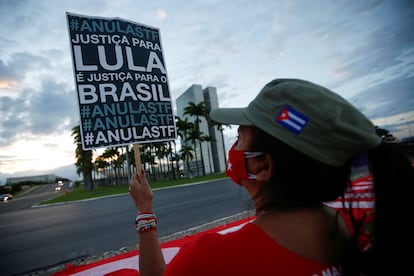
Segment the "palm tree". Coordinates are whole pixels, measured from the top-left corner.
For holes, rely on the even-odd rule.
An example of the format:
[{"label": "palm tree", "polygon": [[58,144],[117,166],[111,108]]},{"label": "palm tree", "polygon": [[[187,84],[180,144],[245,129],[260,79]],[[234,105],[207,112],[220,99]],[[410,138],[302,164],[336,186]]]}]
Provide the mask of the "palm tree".
[{"label": "palm tree", "polygon": [[185,146],[187,145],[183,146],[182,146],[180,151],[181,157],[186,163],[187,165],[187,174],[189,178],[191,176],[191,172],[190,168],[189,161],[193,159],[193,148],[190,146]]},{"label": "palm tree", "polygon": [[[193,151],[194,150],[192,147],[185,145],[188,143],[189,139],[190,131],[194,130],[194,125],[193,123],[188,121],[188,116],[183,119],[177,116],[175,116],[176,121],[176,125],[178,132],[178,134],[182,142],[181,143],[181,148],[186,147],[185,152],[189,151],[189,150]],[[187,166],[187,172],[190,172],[190,167],[188,160],[190,159],[186,159],[187,162],[183,163]],[[191,151],[191,160],[193,157],[193,155]],[[190,153],[186,153],[187,156]],[[183,156],[182,159],[184,160]]]},{"label": "palm tree", "polygon": [[159,172],[162,176],[165,172],[165,168],[164,164],[163,159],[167,159],[166,158],[168,154],[168,148],[167,143],[163,142],[157,142],[153,143],[155,154],[155,158],[156,156],[159,162],[158,161],[158,166]]},{"label": "palm tree", "polygon": [[[178,154],[177,155],[176,142],[175,140],[170,140],[169,143],[169,145],[170,159],[172,163],[172,168],[173,178],[175,181],[176,177],[176,171],[179,175],[179,162],[180,158]],[[172,142],[174,146],[174,152],[171,145],[171,144]],[[175,162],[175,166],[174,168],[174,164]]]},{"label": "palm tree", "polygon": [[220,132],[222,143],[222,147],[224,155],[224,160],[226,165],[227,163],[227,159],[225,146],[224,137],[223,133],[224,127],[228,127],[231,128],[231,125],[229,124],[224,124],[214,121],[210,119],[208,121],[212,126],[216,126],[216,129]]},{"label": "palm tree", "polygon": [[[117,187],[117,181],[118,165],[116,162],[118,159],[120,155],[120,154],[117,148],[115,147],[110,147],[105,149],[101,156],[110,164],[110,176],[111,180],[113,180],[111,184],[115,184]],[[113,168],[113,172],[112,170]]]},{"label": "palm tree", "polygon": [[[124,166],[126,158],[125,154],[120,153],[118,152],[119,155],[118,156],[113,162],[114,167],[115,171],[116,186],[118,186],[120,184],[125,184],[124,179],[125,181],[125,166]],[[122,148],[121,149],[122,151]]]},{"label": "palm tree", "polygon": [[74,143],[76,147],[75,153],[76,161],[75,165],[77,169],[77,174],[80,175],[82,174],[84,182],[84,188],[88,190],[94,190],[94,188],[92,176],[92,172],[94,168],[92,161],[93,154],[92,150],[83,150],[80,129],[80,125],[78,125],[74,127],[73,126],[71,135],[74,139]]},{"label": "palm tree", "polygon": [[[149,164],[150,166],[153,162],[152,163],[151,148],[151,144],[149,143],[145,143],[147,144],[141,144],[139,145],[140,155],[143,170],[146,171],[148,170],[147,165]],[[135,154],[133,150],[134,155],[133,156],[134,161],[135,161]],[[136,164],[134,162],[134,167],[136,168]]]},{"label": "palm tree", "polygon": [[198,132],[196,127],[195,127],[191,129],[189,133],[186,141],[185,142],[191,141],[191,142],[193,146],[193,151],[194,149],[196,159],[195,162],[197,170],[197,175],[200,176],[199,163],[197,159],[197,147],[196,142],[197,140],[202,139],[201,138]]},{"label": "palm tree", "polygon": [[200,152],[201,158],[203,175],[205,175],[205,168],[203,155],[201,134],[200,129],[201,117],[206,118],[208,117],[208,111],[204,102],[199,102],[201,103],[196,104],[193,102],[189,102],[187,106],[184,109],[184,115],[196,116],[195,122],[196,130],[193,134],[197,136],[193,138],[196,138],[199,142]]},{"label": "palm tree", "polygon": [[136,172],[136,167],[135,156],[134,149],[133,145],[129,151],[128,150],[128,155],[130,167],[132,167],[131,172],[131,174]]},{"label": "palm tree", "polygon": [[103,181],[107,182],[106,181],[107,179],[107,168],[109,167],[109,163],[105,161],[105,160],[102,156],[98,156],[95,160],[95,169],[103,175]]}]

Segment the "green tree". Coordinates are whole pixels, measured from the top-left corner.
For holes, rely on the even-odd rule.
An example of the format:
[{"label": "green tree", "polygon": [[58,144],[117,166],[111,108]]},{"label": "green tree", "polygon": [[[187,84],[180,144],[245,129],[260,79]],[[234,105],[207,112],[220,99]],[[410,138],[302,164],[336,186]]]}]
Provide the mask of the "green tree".
[{"label": "green tree", "polygon": [[185,161],[187,165],[187,174],[189,178],[191,175],[191,169],[189,163],[189,161],[193,159],[193,149],[191,146],[185,145],[183,146],[182,146],[180,151],[181,159]]},{"label": "green tree", "polygon": [[[188,176],[190,176],[189,174],[191,170],[190,167],[189,161],[194,157],[193,153],[194,149],[186,144],[190,141],[188,137],[190,136],[190,132],[194,129],[194,125],[192,122],[188,121],[188,116],[183,119],[182,119],[178,116],[175,117],[176,121],[176,125],[178,134],[181,140],[181,146],[182,150],[180,151],[181,159],[186,162],[184,167],[187,166],[187,170]],[[191,158],[185,158],[185,157],[189,157],[191,154]],[[182,154],[184,151],[184,156]],[[184,150],[182,149],[185,148]]]},{"label": "green tree", "polygon": [[[204,162],[202,145],[202,141],[201,137],[203,134],[200,130],[201,117],[202,118],[208,118],[208,111],[204,102],[199,102],[201,103],[196,104],[193,102],[189,102],[187,106],[184,109],[184,115],[195,116],[195,131],[191,134],[193,134],[192,138],[196,140],[198,140],[199,144],[200,152],[202,167],[203,175],[205,175],[205,167]],[[196,161],[197,163],[197,158]]]},{"label": "green tree", "polygon": [[81,138],[80,127],[79,125],[72,128],[72,132],[71,134],[74,139],[74,143],[76,146],[75,154],[76,160],[75,166],[76,166],[78,175],[82,175],[84,182],[84,188],[88,190],[94,190],[94,186],[92,177],[92,173],[94,166],[92,162],[93,154],[92,150],[83,150]]},{"label": "green tree", "polygon": [[110,165],[102,156],[98,156],[95,160],[95,168],[100,175],[103,176],[103,179],[105,182],[108,177],[108,175],[107,170]]},{"label": "green tree", "polygon": [[[180,158],[178,154],[177,155],[176,142],[175,140],[170,140],[169,143],[170,161],[172,162],[172,166],[173,178],[175,181],[176,177],[176,172],[179,173],[179,162]],[[174,151],[173,151],[171,143],[174,145]],[[174,168],[174,164],[175,162],[175,166]]]},{"label": "green tree", "polygon": [[112,184],[118,185],[118,174],[119,166],[118,161],[120,154],[117,147],[109,147],[104,150],[104,151],[101,156],[106,162],[110,164],[109,168],[110,168],[109,174]]},{"label": "green tree", "polygon": [[[147,144],[141,144],[139,145],[140,155],[142,166],[144,171],[148,171],[148,167],[147,166],[152,164],[153,162],[152,156],[151,153],[151,147],[150,143],[145,143]],[[134,160],[135,162],[135,152],[134,154]],[[136,167],[135,164],[134,162],[134,166]],[[134,153],[134,148],[133,151]]]},{"label": "green tree", "polygon": [[232,128],[230,124],[223,124],[210,119],[209,117],[208,123],[209,121],[209,125],[214,127],[215,125],[216,129],[220,132],[221,137],[222,145],[221,144],[223,150],[225,162],[226,165],[227,163],[227,159],[225,145],[224,137],[223,133],[224,127]]},{"label": "green tree", "polygon": [[[187,138],[188,140],[185,142],[191,141],[195,155],[195,162],[197,170],[197,175],[200,176],[199,163],[197,157],[197,146],[196,141],[200,139],[202,139],[201,138],[198,132],[196,127],[195,127],[191,129]],[[202,154],[202,153],[203,152],[199,153]]]},{"label": "green tree", "polygon": [[394,142],[398,139],[395,136],[386,129],[381,128],[377,126],[375,126],[375,129],[376,133],[383,141],[388,142]]}]

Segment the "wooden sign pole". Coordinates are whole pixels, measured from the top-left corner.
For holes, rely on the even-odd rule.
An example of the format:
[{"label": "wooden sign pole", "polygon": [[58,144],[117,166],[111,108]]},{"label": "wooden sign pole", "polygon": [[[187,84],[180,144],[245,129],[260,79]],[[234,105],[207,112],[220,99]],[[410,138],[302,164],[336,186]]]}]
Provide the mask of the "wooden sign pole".
[{"label": "wooden sign pole", "polygon": [[141,173],[142,169],[141,158],[140,153],[139,144],[133,144],[134,150],[135,163],[136,165],[137,173]]}]

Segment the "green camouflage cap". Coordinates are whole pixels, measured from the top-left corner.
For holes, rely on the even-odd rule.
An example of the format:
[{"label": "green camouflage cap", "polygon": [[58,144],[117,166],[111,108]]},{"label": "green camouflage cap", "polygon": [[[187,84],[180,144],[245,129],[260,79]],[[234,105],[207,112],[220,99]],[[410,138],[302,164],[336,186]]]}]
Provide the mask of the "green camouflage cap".
[{"label": "green camouflage cap", "polygon": [[356,154],[375,147],[380,143],[380,137],[376,134],[374,125],[369,119],[342,97],[326,88],[308,81],[297,79],[275,79],[264,86],[255,99],[246,108],[220,108],[211,110],[210,116],[214,121],[225,124],[255,126],[306,155],[323,163],[334,166],[341,166]]}]

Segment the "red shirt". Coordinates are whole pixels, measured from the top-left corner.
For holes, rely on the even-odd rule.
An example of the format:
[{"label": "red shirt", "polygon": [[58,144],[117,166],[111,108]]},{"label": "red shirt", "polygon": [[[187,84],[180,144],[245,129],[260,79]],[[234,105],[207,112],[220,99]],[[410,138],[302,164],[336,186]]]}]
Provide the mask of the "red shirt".
[{"label": "red shirt", "polygon": [[286,249],[275,241],[256,225],[251,223],[247,223],[241,229],[227,234],[213,233],[208,233],[197,236],[182,246],[177,254],[166,267],[164,275],[194,276],[213,275],[234,275],[238,276],[245,275],[293,275],[297,276],[304,275],[310,276],[327,275],[341,275],[340,267],[315,262],[300,256],[293,252]]}]

